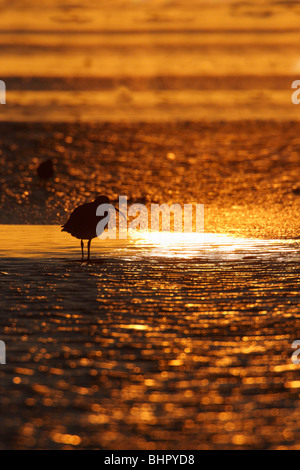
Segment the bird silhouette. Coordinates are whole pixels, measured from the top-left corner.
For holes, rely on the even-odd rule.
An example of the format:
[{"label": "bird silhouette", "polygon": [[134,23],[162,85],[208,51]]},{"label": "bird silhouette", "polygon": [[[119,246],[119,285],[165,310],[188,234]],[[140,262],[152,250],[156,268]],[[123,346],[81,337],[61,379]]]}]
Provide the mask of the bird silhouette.
[{"label": "bird silhouette", "polygon": [[[88,252],[87,261],[90,261],[90,250],[91,240],[97,237],[96,228],[99,222],[103,219],[108,216],[107,222],[110,216],[109,212],[105,212],[103,216],[96,216],[96,211],[98,206],[104,204],[110,204],[108,197],[104,196],[98,196],[93,202],[84,204],[77,207],[71,214],[68,220],[62,227],[62,231],[65,231],[69,233],[74,237],[81,240],[82,262],[84,259],[84,244],[83,240],[88,240],[87,246]],[[103,231],[108,227],[108,222],[103,230]]]},{"label": "bird silhouette", "polygon": [[48,160],[41,162],[37,169],[37,174],[39,178],[43,180],[47,180],[53,177],[54,175],[53,163],[52,159],[48,159]]}]

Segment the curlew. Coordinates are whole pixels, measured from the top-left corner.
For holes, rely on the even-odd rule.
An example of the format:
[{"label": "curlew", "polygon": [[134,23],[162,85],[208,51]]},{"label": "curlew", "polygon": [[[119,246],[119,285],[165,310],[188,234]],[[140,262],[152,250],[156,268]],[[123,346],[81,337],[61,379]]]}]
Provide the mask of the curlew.
[{"label": "curlew", "polygon": [[[109,199],[105,196],[98,196],[93,202],[84,204],[77,207],[71,214],[69,218],[66,223],[62,227],[62,231],[65,231],[69,233],[74,237],[81,240],[82,262],[84,259],[84,240],[88,240],[87,246],[88,252],[87,261],[91,260],[90,259],[90,252],[91,240],[97,237],[96,228],[98,223],[107,216],[106,213],[102,216],[96,216],[97,207],[103,204],[109,204]],[[108,227],[108,223],[107,223],[103,230]],[[109,212],[107,221],[109,221]],[[115,208],[116,211],[119,212],[119,210]]]}]

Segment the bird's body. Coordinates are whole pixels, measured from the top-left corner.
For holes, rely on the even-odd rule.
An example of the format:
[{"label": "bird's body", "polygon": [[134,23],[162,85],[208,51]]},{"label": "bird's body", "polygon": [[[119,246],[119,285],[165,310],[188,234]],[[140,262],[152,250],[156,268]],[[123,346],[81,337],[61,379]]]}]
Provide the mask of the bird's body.
[{"label": "bird's body", "polygon": [[84,204],[75,209],[71,214],[68,220],[64,225],[62,231],[65,231],[69,233],[74,237],[79,239],[88,240],[95,238],[97,236],[96,232],[96,228],[98,223],[103,217],[96,216],[96,212],[97,206],[94,202],[90,203]]},{"label": "bird's body", "polygon": [[[83,249],[84,247],[83,240],[88,240],[88,256],[87,260],[89,261],[90,257],[90,248],[91,240],[97,236],[96,229],[99,222],[106,217],[108,223],[109,219],[109,213],[106,213],[102,216],[96,216],[97,207],[102,204],[109,204],[109,199],[105,196],[100,196],[90,203],[87,203],[77,207],[71,214],[68,220],[62,227],[62,231],[65,231],[69,233],[74,237],[81,240],[82,261],[84,257]],[[103,230],[107,227],[107,223],[106,225]]]}]

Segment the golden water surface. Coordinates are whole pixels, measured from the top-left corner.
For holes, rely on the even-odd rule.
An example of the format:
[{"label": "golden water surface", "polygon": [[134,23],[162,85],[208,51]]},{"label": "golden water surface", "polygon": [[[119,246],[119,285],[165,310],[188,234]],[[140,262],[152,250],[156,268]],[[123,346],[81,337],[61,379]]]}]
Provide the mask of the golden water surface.
[{"label": "golden water surface", "polygon": [[78,241],[61,232],[58,226],[9,226],[1,226],[1,312],[2,336],[7,348],[7,365],[0,368],[2,405],[1,447],[28,448],[178,449],[245,448],[299,448],[299,366],[292,363],[292,342],[299,337],[299,244],[296,240],[287,241],[242,239],[214,234],[174,234],[142,233],[123,241],[92,241],[92,264],[81,263]]}]

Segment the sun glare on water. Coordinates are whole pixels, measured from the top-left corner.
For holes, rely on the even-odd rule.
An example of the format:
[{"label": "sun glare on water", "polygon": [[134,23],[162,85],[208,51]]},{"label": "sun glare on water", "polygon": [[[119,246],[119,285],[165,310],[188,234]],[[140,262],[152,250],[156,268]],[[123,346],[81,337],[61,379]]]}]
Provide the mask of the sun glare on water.
[{"label": "sun glare on water", "polygon": [[268,255],[277,253],[280,246],[280,251],[292,251],[291,241],[287,240],[268,240],[241,238],[225,234],[203,233],[148,232],[138,232],[131,235],[137,248],[142,248],[150,254],[155,256],[189,258],[196,257],[201,254],[206,254],[212,256],[227,258],[238,257],[242,254],[247,255],[262,253]]}]

